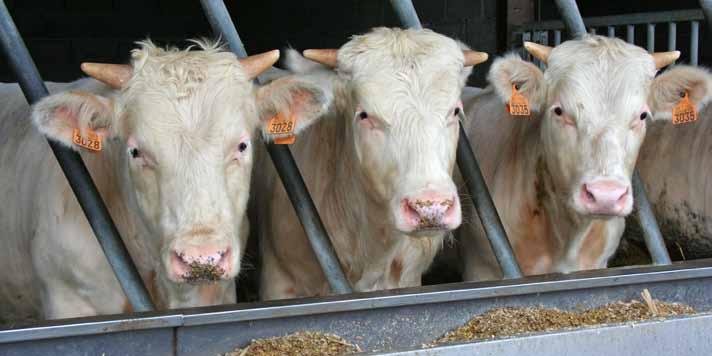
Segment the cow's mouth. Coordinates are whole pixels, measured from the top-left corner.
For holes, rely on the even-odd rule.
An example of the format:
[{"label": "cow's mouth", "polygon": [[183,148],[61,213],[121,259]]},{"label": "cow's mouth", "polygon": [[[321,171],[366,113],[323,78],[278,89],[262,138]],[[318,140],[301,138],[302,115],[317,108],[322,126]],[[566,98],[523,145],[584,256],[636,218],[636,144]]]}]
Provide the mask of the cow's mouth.
[{"label": "cow's mouth", "polygon": [[217,265],[213,264],[208,264],[196,262],[192,262],[188,264],[189,271],[182,276],[186,283],[193,284],[199,284],[199,283],[216,281],[220,280],[225,273],[225,270]]}]

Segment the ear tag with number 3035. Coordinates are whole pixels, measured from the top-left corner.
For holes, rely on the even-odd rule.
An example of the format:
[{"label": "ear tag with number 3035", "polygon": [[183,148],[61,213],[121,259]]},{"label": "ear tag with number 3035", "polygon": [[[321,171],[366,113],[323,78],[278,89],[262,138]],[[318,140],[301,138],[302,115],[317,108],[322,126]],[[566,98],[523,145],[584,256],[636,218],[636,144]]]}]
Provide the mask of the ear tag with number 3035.
[{"label": "ear tag with number 3035", "polygon": [[511,97],[509,101],[506,105],[507,112],[514,116],[529,116],[531,113],[529,104],[527,98],[525,97],[519,92],[516,84],[512,84],[512,93]]},{"label": "ear tag with number 3035", "polygon": [[672,111],[672,122],[674,125],[693,122],[697,120],[697,112],[694,103],[689,99],[689,94],[686,90],[682,96],[682,98],[675,106]]},{"label": "ear tag with number 3035", "polygon": [[293,115],[286,117],[282,113],[278,113],[278,114],[271,118],[268,123],[268,133],[272,135],[288,135],[290,136],[275,138],[274,141],[275,144],[291,144],[295,142],[296,137],[293,133],[296,121]]}]

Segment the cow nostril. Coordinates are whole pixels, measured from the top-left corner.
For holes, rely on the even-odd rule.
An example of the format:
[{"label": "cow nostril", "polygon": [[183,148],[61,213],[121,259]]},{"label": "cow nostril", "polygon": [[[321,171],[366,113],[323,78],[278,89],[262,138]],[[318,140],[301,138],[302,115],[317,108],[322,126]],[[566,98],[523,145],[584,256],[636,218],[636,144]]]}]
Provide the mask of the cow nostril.
[{"label": "cow nostril", "polygon": [[583,189],[587,199],[592,202],[595,202],[596,200],[594,195],[591,191],[590,192],[588,188],[584,183],[584,185]]}]

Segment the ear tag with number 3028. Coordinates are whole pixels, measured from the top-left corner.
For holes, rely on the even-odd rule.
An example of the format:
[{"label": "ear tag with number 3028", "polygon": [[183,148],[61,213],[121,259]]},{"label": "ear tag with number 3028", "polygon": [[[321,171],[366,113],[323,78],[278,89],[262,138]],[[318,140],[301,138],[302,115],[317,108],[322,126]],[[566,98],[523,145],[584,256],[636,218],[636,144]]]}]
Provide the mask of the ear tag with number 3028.
[{"label": "ear tag with number 3028", "polygon": [[681,99],[672,110],[672,122],[674,125],[693,122],[697,120],[697,112],[695,106],[692,102],[689,97],[689,93],[685,91]]},{"label": "ear tag with number 3028", "polygon": [[531,113],[529,105],[527,98],[522,95],[518,90],[517,85],[512,84],[512,93],[511,97],[509,101],[506,105],[507,112],[514,116],[529,116]]},{"label": "ear tag with number 3028", "polygon": [[91,151],[98,152],[102,150],[102,137],[98,134],[92,130],[87,128],[86,131],[86,137],[82,136],[79,129],[73,129],[72,142],[78,146],[82,147]]},{"label": "ear tag with number 3028", "polygon": [[274,141],[275,144],[290,144],[294,143],[296,138],[293,132],[296,121],[293,115],[286,117],[282,113],[278,113],[278,114],[271,118],[268,123],[268,133],[272,135],[288,135],[290,136],[275,138]]}]

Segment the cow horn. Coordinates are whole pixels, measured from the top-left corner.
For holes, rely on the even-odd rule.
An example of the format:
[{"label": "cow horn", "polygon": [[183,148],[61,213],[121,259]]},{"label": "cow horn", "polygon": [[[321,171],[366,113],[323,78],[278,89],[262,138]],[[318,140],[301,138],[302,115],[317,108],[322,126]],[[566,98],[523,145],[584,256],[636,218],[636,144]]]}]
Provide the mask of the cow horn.
[{"label": "cow horn", "polygon": [[334,68],[337,66],[337,49],[308,49],[303,52],[304,57],[311,60],[315,61],[327,66]]},{"label": "cow horn", "polygon": [[133,72],[132,66],[128,65],[112,64],[100,63],[84,62],[80,67],[83,72],[91,77],[104,83],[113,88],[118,89],[122,88],[131,77]]},{"label": "cow horn", "polygon": [[671,51],[667,52],[657,52],[652,54],[655,63],[656,69],[662,68],[675,62],[680,56],[681,52],[679,51]]},{"label": "cow horn", "polygon": [[525,49],[532,55],[543,62],[548,64],[548,59],[553,47],[546,46],[531,42],[525,42],[524,45]]},{"label": "cow horn", "polygon": [[469,50],[463,50],[464,60],[464,67],[473,66],[485,62],[488,58],[488,54],[484,52],[481,52]]},{"label": "cow horn", "polygon": [[247,75],[249,79],[255,78],[269,68],[275,63],[279,60],[280,54],[279,50],[276,49],[271,51],[238,59],[244,71]]}]

